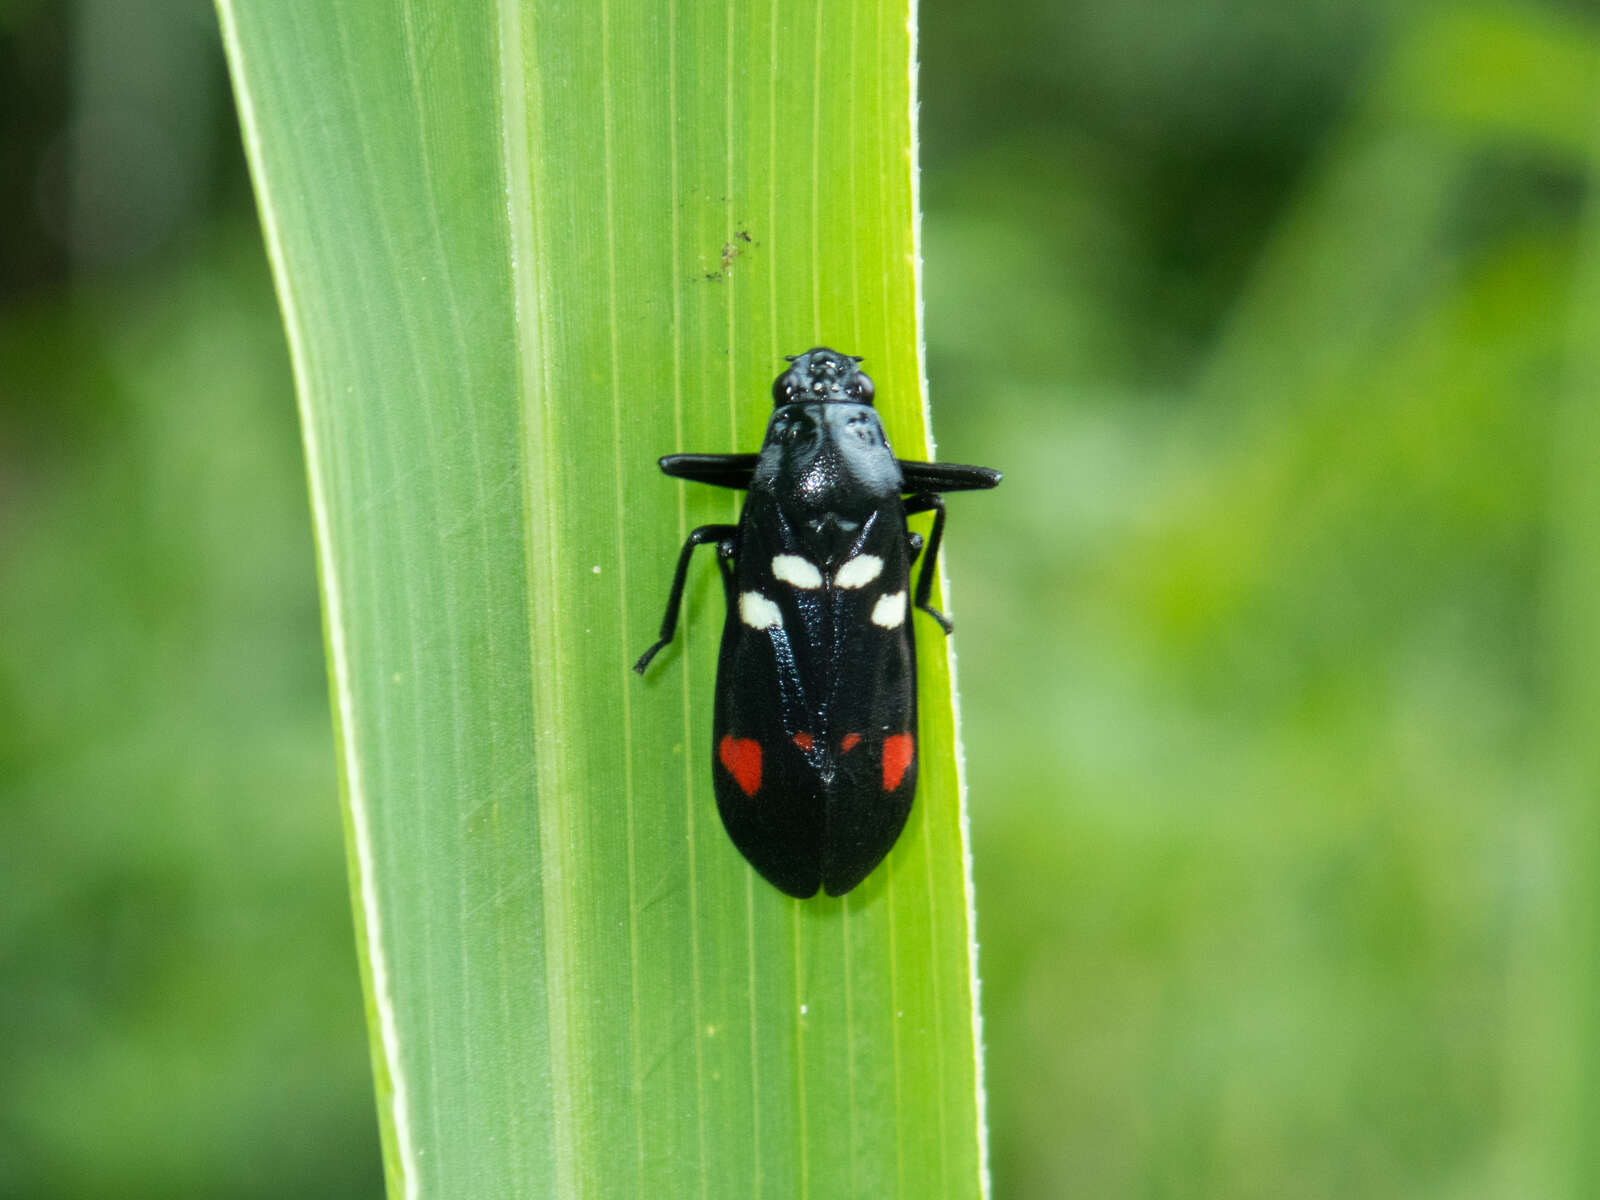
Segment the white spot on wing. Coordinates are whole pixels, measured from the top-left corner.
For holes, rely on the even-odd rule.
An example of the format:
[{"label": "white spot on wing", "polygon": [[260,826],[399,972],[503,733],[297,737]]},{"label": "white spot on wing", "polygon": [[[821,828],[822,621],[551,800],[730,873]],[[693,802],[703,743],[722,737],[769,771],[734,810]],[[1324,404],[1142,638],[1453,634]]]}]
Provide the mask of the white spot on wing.
[{"label": "white spot on wing", "polygon": [[773,628],[780,625],[782,618],[778,606],[766,597],[755,591],[744,591],[739,598],[739,612],[741,620],[748,626],[755,629]]},{"label": "white spot on wing", "polygon": [[822,581],[820,572],[816,565],[804,558],[794,555],[781,554],[774,557],[771,564],[772,572],[775,577],[796,587],[806,589],[816,589],[821,587]]},{"label": "white spot on wing", "polygon": [[841,589],[855,589],[863,587],[877,579],[883,570],[883,561],[880,557],[870,554],[861,554],[847,561],[836,573],[834,577],[835,586]]},{"label": "white spot on wing", "polygon": [[905,617],[907,594],[902,590],[897,592],[880,596],[871,614],[871,620],[876,624],[887,629],[892,629],[901,625]]}]

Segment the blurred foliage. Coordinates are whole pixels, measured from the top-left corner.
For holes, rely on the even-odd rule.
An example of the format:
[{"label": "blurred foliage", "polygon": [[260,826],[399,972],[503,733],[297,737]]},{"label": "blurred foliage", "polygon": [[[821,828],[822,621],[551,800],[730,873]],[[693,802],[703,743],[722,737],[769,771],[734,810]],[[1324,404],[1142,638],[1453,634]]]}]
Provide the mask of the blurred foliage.
[{"label": "blurred foliage", "polygon": [[[1211,86],[1283,87],[1308,121],[1276,166],[1239,179],[1191,177],[1179,208],[1225,236],[1175,238],[1165,202],[1143,197],[1179,161],[1218,154],[1192,117],[1225,107],[1204,85],[1162,130],[1127,139],[1099,124],[994,137],[984,170],[928,180],[930,365],[946,453],[1007,466],[1008,507],[992,531],[963,509],[951,567],[959,608],[998,1195],[1543,1196],[1561,1171],[1547,1061],[1566,978],[1551,957],[1563,862],[1553,786],[1550,597],[1551,477],[1587,175],[1584,139],[1594,106],[1595,27],[1547,9],[1453,7],[1370,31],[1360,71],[1334,79],[1323,61],[1287,86],[1282,61],[1231,70]],[[1284,130],[1241,108],[1231,155],[1269,155]],[[1229,231],[1240,207],[1275,207],[1271,221]],[[1261,29],[1263,61],[1294,49]],[[1339,107],[1320,88],[1347,87]]]},{"label": "blurred foliage", "polygon": [[[974,826],[994,1174],[997,1196],[1516,1197],[1569,1194],[1567,1129],[1585,1124],[1579,1090],[1600,1057],[1570,1034],[1573,1006],[1596,1003],[1568,907],[1593,908],[1590,834],[1566,802],[1594,794],[1588,677],[1595,620],[1591,400],[1568,394],[1570,372],[1590,381],[1594,279],[1589,176],[1600,22],[1581,4],[1018,2],[1004,14],[945,1],[922,6],[927,315],[935,425],[945,457],[1006,468],[999,493],[952,504],[951,553]],[[231,153],[186,172],[188,223],[77,245],[47,186],[82,88],[41,72],[29,48],[76,45],[51,5],[0,7],[0,76],[7,165],[38,155],[7,192],[0,319],[0,854],[0,1195],[372,1195],[380,1185],[338,838],[307,524],[281,336]],[[210,59],[188,73],[196,103],[220,107]],[[140,0],[134,13],[194,16],[181,0]]]},{"label": "blurred foliage", "polygon": [[312,559],[290,385],[265,266],[250,225],[233,223],[189,239],[173,263],[14,308],[0,327],[6,405],[0,422],[0,873],[6,895],[0,925],[0,1195],[27,1197],[283,1196],[377,1194],[380,1174],[343,865]]}]

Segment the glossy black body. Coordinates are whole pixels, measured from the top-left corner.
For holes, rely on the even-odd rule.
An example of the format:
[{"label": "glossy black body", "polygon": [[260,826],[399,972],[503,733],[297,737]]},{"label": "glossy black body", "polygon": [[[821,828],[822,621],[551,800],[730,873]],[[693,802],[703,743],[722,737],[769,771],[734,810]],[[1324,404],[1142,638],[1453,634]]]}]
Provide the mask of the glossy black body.
[{"label": "glossy black body", "polygon": [[[985,468],[897,460],[872,403],[873,385],[853,358],[819,347],[795,358],[774,384],[775,407],[759,455],[672,455],[660,460],[666,474],[749,491],[738,526],[704,526],[694,531],[681,552],[659,640],[635,665],[641,673],[674,632],[687,568],[695,545],[716,544],[727,604],[714,707],[712,770],[720,816],[735,845],[766,879],[792,896],[842,895],[860,883],[892,848],[909,815],[917,778],[917,711],[913,603],[949,627],[927,604],[944,516],[939,491],[993,487],[1000,474]],[[933,510],[937,515],[913,599],[910,577],[923,540],[907,529],[907,513]]]}]

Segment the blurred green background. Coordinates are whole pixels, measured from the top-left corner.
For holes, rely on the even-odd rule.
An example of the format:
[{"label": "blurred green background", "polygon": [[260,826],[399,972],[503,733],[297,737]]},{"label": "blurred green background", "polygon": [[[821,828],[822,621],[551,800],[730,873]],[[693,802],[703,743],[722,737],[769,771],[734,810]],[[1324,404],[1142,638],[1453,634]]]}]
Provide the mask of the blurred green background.
[{"label": "blurred green background", "polygon": [[[1593,4],[1026,0],[1001,8],[927,0],[921,11],[927,325],[935,423],[944,457],[1005,468],[1000,492],[952,502],[950,558],[973,821],[994,1182],[1001,1197],[1530,1197],[1597,1194],[1582,1160],[1594,1067],[1592,806],[1600,693],[1600,562],[1593,166],[1600,82],[1600,13]],[[209,6],[201,0],[0,1],[0,1194],[7,1197],[378,1196],[381,1183],[340,835],[312,557],[291,385]]]}]

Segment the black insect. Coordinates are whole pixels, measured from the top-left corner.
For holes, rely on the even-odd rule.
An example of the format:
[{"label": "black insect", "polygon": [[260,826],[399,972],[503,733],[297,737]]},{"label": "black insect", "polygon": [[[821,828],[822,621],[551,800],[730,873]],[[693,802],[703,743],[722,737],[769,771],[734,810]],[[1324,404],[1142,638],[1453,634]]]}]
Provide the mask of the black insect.
[{"label": "black insect", "polygon": [[[713,718],[713,777],[719,811],[733,843],[765,878],[790,896],[843,895],[862,881],[889,852],[907,820],[917,777],[917,709],[912,606],[930,614],[948,635],[951,623],[928,604],[945,517],[941,492],[992,488],[1002,476],[991,468],[895,459],[872,401],[875,389],[856,358],[818,347],[794,358],[772,386],[775,404],[760,454],[676,454],[658,460],[667,475],[749,492],[738,525],[706,524],[691,532],[678,558],[659,638],[634,665],[640,674],[674,635],[692,552],[699,545],[715,544],[727,602]],[[924,540],[907,528],[906,516],[930,510],[936,514],[913,597],[909,577]]]}]

